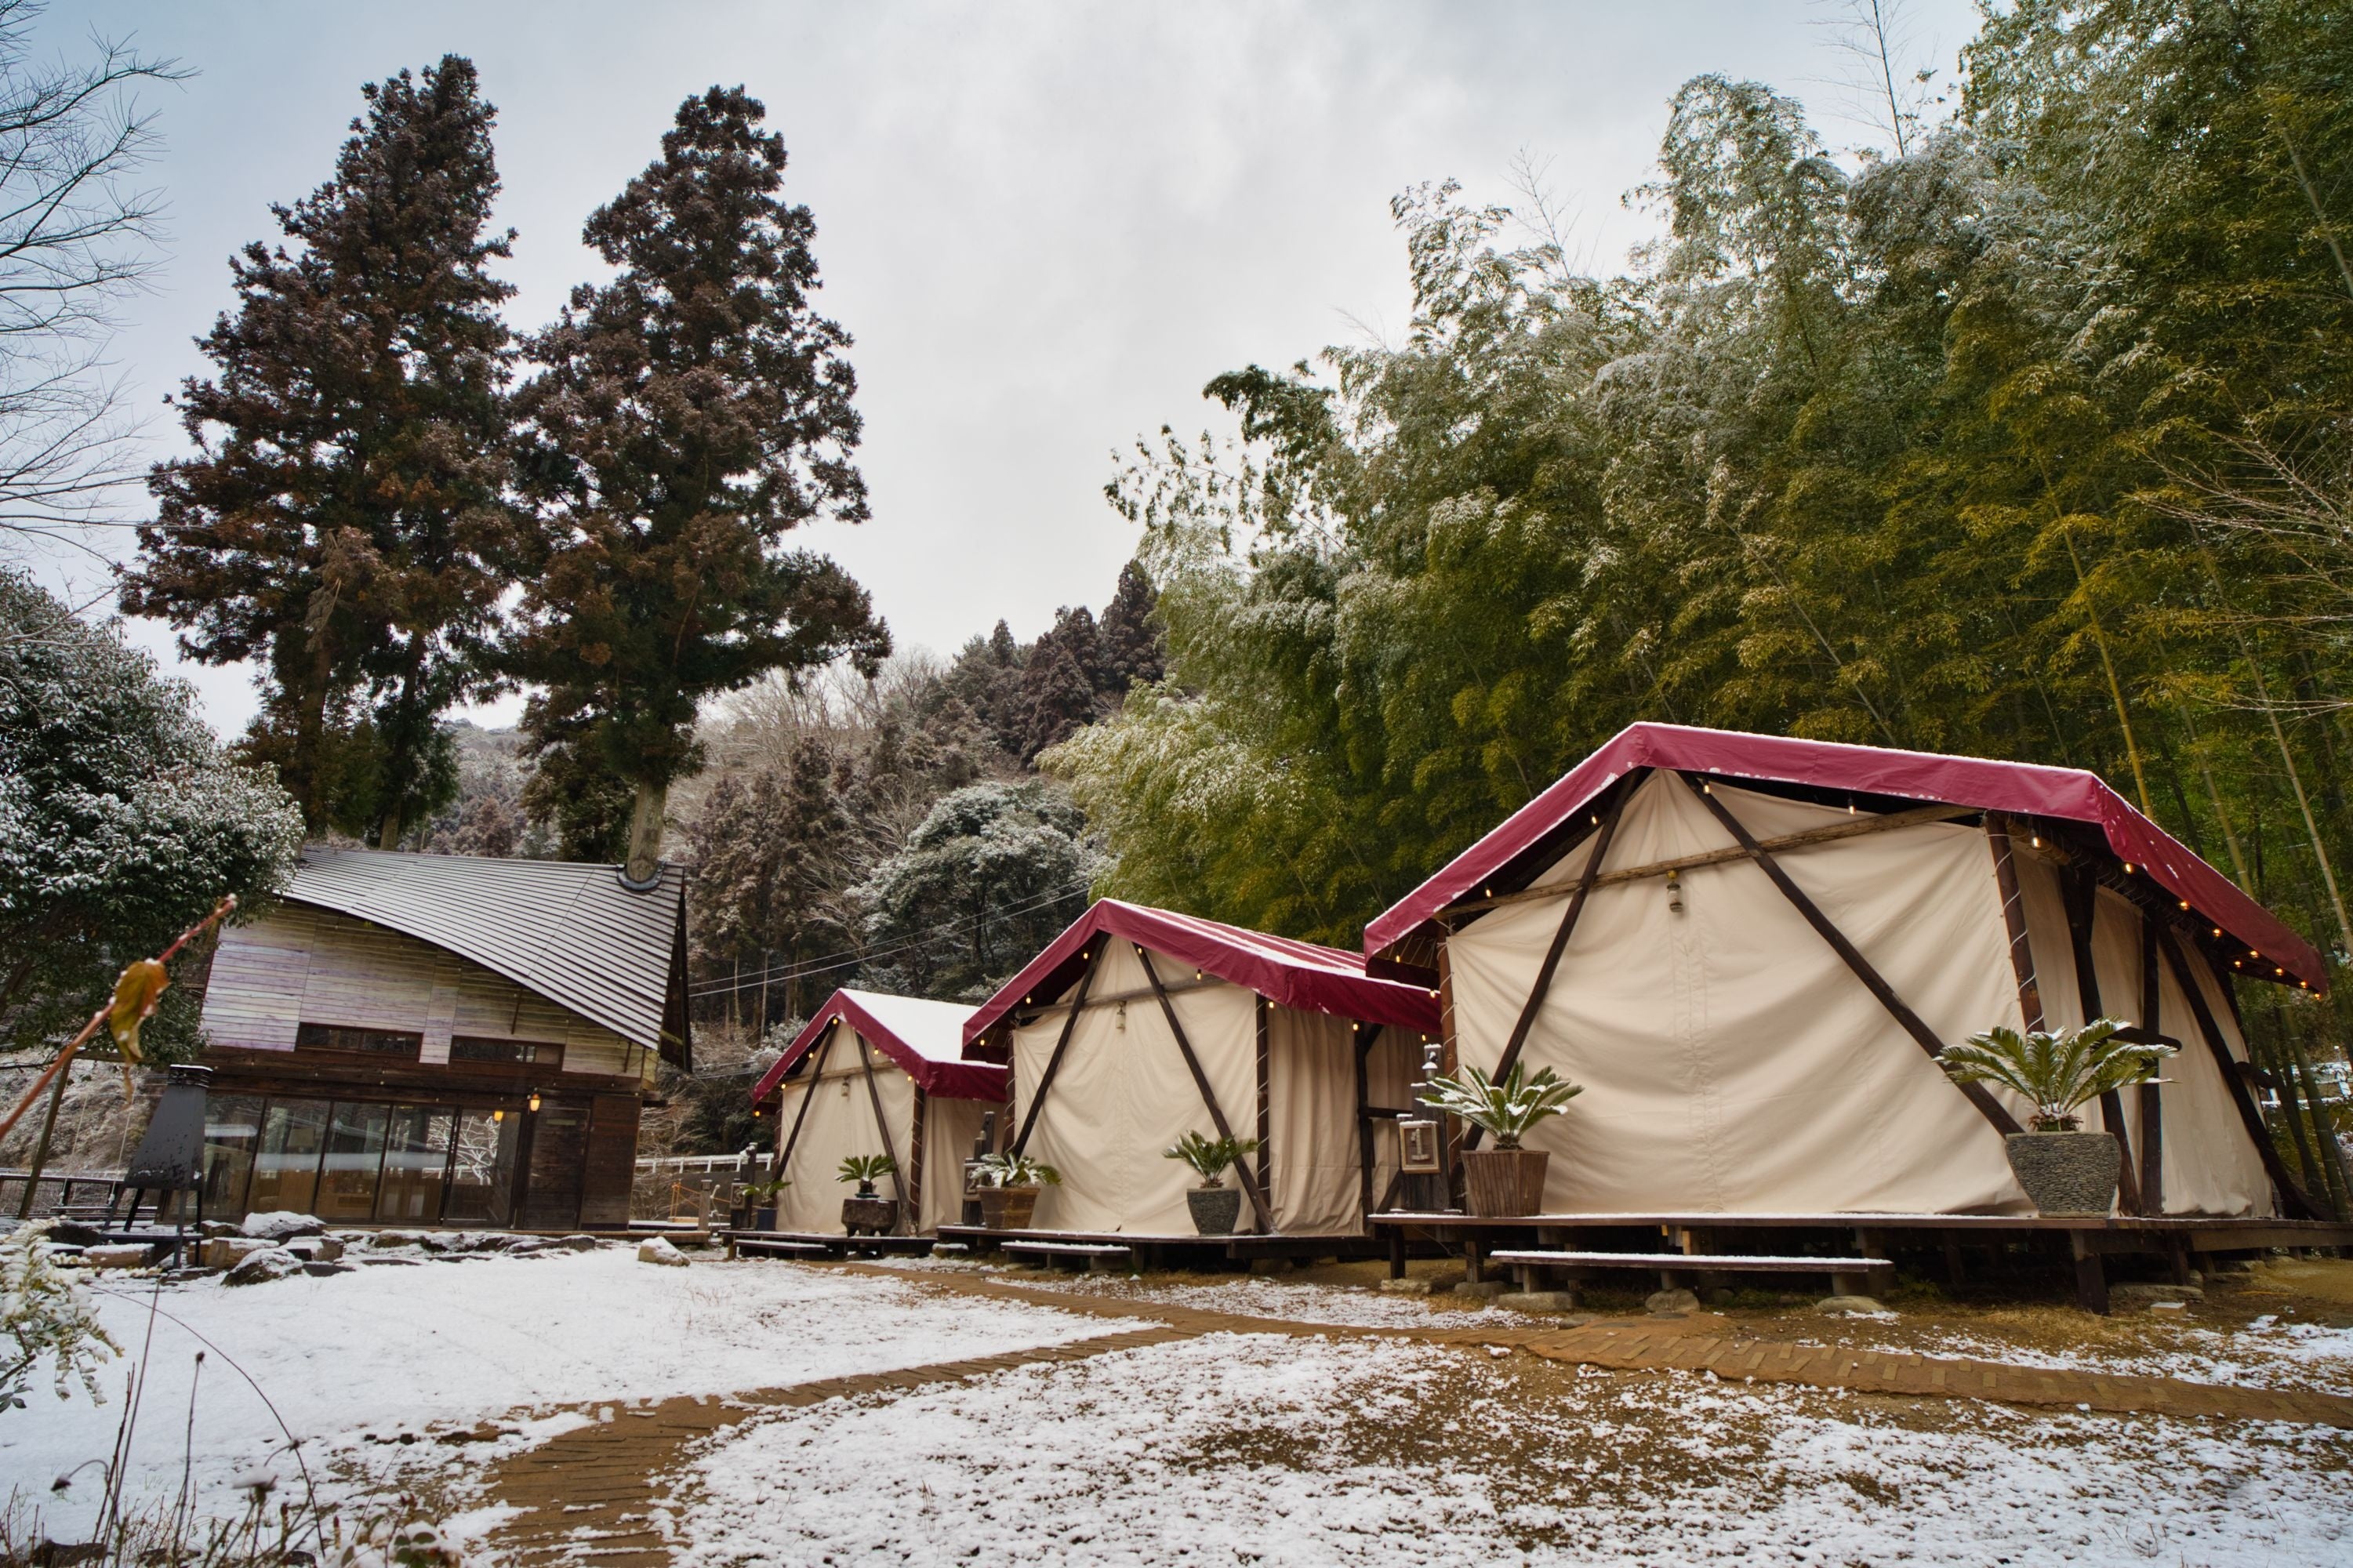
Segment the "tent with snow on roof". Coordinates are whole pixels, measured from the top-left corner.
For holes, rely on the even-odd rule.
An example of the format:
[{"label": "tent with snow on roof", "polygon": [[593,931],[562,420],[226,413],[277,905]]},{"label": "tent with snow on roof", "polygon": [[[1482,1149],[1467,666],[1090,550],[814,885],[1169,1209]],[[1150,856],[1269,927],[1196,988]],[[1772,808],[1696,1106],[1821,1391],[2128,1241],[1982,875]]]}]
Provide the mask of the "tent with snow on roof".
[{"label": "tent with snow on roof", "polygon": [[2119,1207],[2126,1215],[2241,1216],[2313,1213],[2278,1158],[2257,1110],[2232,983],[2242,978],[2316,991],[2327,974],[2314,948],[2087,772],[1654,724],[1632,725],[1368,926],[1365,947],[1375,972],[1443,981],[1456,1058],[1489,1071],[1551,1067],[1588,1091],[1527,1142],[1552,1152],[1543,1208],[1551,1214],[2021,1214],[2031,1208],[2009,1170],[2002,1140],[2031,1110],[2007,1091],[1955,1087],[1933,1058],[1942,1046],[1996,1025],[2060,1027],[2106,1016],[2179,1045],[2162,1082],[2111,1093],[2086,1108],[2085,1127],[2116,1133],[2126,1150]]},{"label": "tent with snow on roof", "polygon": [[753,1091],[755,1107],[775,1112],[778,1154],[772,1173],[788,1182],[776,1197],[776,1229],[796,1234],[842,1234],[841,1199],[856,1190],[837,1179],[841,1162],[853,1155],[890,1154],[897,1173],[877,1184],[880,1192],[901,1199],[900,1230],[928,1234],[961,1216],[964,1162],[972,1152],[987,1115],[1005,1101],[1006,1068],[962,1059],[963,1030],[969,1006],[843,988],[835,992]]},{"label": "tent with snow on roof", "polygon": [[1163,1152],[1187,1132],[1260,1139],[1261,1147],[1236,1171],[1244,1196],[1242,1229],[1294,1236],[1360,1236],[1395,1167],[1395,1139],[1385,1127],[1405,1107],[1423,1040],[1437,1034],[1437,1002],[1430,987],[1368,976],[1360,955],[1156,909],[1100,900],[966,1022],[967,1054],[1011,1064],[1014,1097],[1009,1145],[1058,1169],[1062,1183],[1043,1190],[1031,1226],[1037,1231],[1179,1237],[1194,1234],[1185,1194],[1198,1178]]}]

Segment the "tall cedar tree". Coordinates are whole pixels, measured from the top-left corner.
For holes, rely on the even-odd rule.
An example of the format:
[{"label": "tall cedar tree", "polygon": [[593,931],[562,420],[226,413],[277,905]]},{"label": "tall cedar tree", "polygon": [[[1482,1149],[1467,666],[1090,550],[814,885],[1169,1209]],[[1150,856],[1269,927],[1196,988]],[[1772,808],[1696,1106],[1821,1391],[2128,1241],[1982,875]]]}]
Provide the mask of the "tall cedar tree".
[{"label": "tall cedar tree", "polygon": [[197,454],[156,466],[149,479],[160,517],[140,533],[143,558],[122,583],[125,610],[171,619],[187,656],[209,663],[267,658],[268,715],[288,781],[314,832],[330,815],[322,780],[329,713],[359,690],[374,700],[375,774],[358,794],[376,841],[388,848],[435,802],[436,717],[454,701],[489,689],[485,647],[494,628],[501,582],[489,563],[507,526],[508,379],[513,345],[498,311],[512,288],[489,275],[488,264],[509,255],[512,233],[485,232],[500,185],[491,147],[494,108],[480,98],[473,64],[451,55],[423,73],[370,85],[332,178],[295,206],[271,208],[295,252],[252,244],[230,261],[239,308],[198,342],[220,374],[186,381],[177,405]]},{"label": "tall cedar tree", "polygon": [[890,648],[863,590],[827,557],[778,548],[783,535],[810,518],[866,519],[865,486],[849,457],[860,436],[847,332],[809,307],[818,280],[811,212],[778,199],[786,156],[781,136],[760,130],[765,109],[742,90],[715,89],[681,105],[659,159],[586,223],[583,238],[618,271],[609,283],[578,287],[560,320],[529,345],[545,371],[521,393],[528,426],[528,482],[545,525],[508,668],[542,688],[524,721],[537,750],[628,781],[634,792],[627,858],[632,879],[651,876],[659,854],[668,785],[694,762],[697,703],[772,670],[810,670],[844,655],[870,674]]}]

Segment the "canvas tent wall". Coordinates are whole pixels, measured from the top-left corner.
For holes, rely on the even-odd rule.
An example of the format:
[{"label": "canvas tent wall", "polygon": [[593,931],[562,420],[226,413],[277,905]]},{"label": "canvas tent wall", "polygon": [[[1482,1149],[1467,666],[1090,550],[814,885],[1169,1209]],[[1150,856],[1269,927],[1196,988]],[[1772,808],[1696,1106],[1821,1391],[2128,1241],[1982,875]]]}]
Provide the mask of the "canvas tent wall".
[{"label": "canvas tent wall", "polygon": [[2088,773],[1658,725],[1636,725],[1367,928],[1366,951],[1393,970],[1440,966],[1459,1061],[1493,1071],[1515,1058],[1584,1083],[1588,1091],[1530,1142],[1553,1152],[1545,1200],[1547,1212],[2018,1213],[2029,1207],[2008,1168],[2001,1140],[2031,1110],[2012,1095],[1957,1089],[1929,1050],[1996,1024],[2068,1026],[2105,1013],[2181,1043],[2161,1087],[2133,1089],[2087,1107],[2086,1127],[2117,1132],[2128,1150],[2123,1206],[2153,1214],[2250,1215],[2305,1211],[2253,1103],[2230,977],[2247,974],[2309,989],[2326,984],[2316,952]]},{"label": "canvas tent wall", "polygon": [[1162,1152],[1187,1131],[1260,1138],[1264,1145],[1237,1175],[1246,1194],[1242,1227],[1298,1235],[1359,1235],[1396,1167],[1389,1112],[1405,1107],[1422,1042],[1437,1032],[1436,998],[1430,988],[1368,977],[1358,955],[1106,899],[1098,902],[965,1024],[970,1054],[1010,1061],[1014,1096],[1011,1142],[1059,1170],[1063,1181],[1042,1193],[1032,1225],[1039,1230],[1161,1236],[1193,1234],[1185,1194],[1198,1179]]},{"label": "canvas tent wall", "polygon": [[840,1234],[842,1198],[856,1190],[838,1181],[839,1165],[850,1155],[890,1154],[899,1173],[878,1183],[878,1191],[902,1200],[901,1230],[928,1233],[961,1216],[963,1162],[970,1156],[987,1115],[1005,1100],[1005,1068],[962,1059],[962,1026],[972,1011],[962,1005],[845,989],[837,991],[754,1089],[754,1104],[776,1115],[776,1159],[771,1173],[790,1183],[776,1194],[776,1227],[785,1233]]}]

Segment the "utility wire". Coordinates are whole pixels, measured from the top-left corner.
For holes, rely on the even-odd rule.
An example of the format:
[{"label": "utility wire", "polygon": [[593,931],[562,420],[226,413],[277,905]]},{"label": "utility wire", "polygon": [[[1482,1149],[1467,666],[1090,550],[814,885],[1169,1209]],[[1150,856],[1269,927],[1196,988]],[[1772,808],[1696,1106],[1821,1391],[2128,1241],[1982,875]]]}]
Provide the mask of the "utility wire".
[{"label": "utility wire", "polygon": [[936,926],[894,946],[860,952],[846,951],[798,964],[773,965],[764,971],[689,988],[691,999],[723,994],[767,983],[785,982],[835,971],[921,949],[944,938],[966,934],[976,928],[986,928],[1050,905],[1089,887],[1091,879],[1082,879],[1049,891],[1024,904],[978,917]]}]

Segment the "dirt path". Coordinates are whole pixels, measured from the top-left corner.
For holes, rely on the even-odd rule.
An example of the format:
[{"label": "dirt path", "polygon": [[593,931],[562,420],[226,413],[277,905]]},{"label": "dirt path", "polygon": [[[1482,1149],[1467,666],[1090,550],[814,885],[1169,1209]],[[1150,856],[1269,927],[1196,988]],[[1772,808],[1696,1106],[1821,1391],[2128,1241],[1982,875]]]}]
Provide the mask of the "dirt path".
[{"label": "dirt path", "polygon": [[1635,1318],[1556,1328],[1531,1319],[1520,1326],[1469,1329],[1343,1326],[1224,1313],[942,1271],[919,1273],[881,1264],[807,1265],[891,1279],[951,1294],[1018,1301],[1134,1325],[1092,1340],[988,1357],[706,1398],[684,1397],[644,1405],[583,1407],[596,1422],[499,1463],[490,1478],[490,1499],[519,1510],[492,1533],[491,1544],[505,1562],[527,1566],[581,1562],[616,1568],[666,1568],[672,1556],[659,1522],[674,1475],[697,1440],[768,1411],[870,1393],[905,1390],[1037,1363],[1064,1362],[1219,1332],[1399,1340],[1430,1344],[1514,1348],[1554,1362],[1614,1370],[1706,1372],[1730,1381],[1788,1383],[1905,1397],[1973,1400],[2172,1416],[2283,1421],[2353,1429],[2353,1398],[1827,1346],[1764,1339],[1704,1311],[1680,1320]]}]

